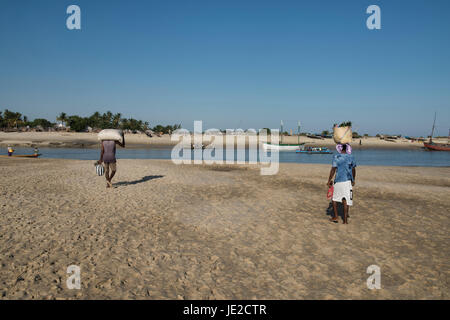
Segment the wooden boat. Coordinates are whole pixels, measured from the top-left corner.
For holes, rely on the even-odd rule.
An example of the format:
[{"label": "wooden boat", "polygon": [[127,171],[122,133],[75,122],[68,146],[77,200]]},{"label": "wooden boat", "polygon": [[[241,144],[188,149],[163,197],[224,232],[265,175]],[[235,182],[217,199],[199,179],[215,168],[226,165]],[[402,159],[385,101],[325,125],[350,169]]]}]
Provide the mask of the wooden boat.
[{"label": "wooden boat", "polygon": [[296,150],[296,153],[313,154],[329,154],[333,153],[327,148],[325,147],[307,147],[305,148]]},{"label": "wooden boat", "polygon": [[281,135],[281,139],[280,143],[276,144],[277,143],[267,143],[267,142],[262,144],[264,151],[268,150],[287,151],[294,151],[300,148],[306,143],[300,143],[300,120],[298,123],[298,143],[296,144],[284,144],[283,141],[283,121],[281,121],[280,128]]},{"label": "wooden boat", "polygon": [[0,155],[0,157],[5,158],[38,158],[41,154],[24,155],[14,155],[14,154],[10,156],[8,155]]},{"label": "wooden boat", "polygon": [[269,150],[288,151],[294,151],[300,148],[304,143],[298,144],[279,144],[263,143],[263,149],[265,150]]},{"label": "wooden boat", "polygon": [[317,135],[307,135],[307,137],[313,139],[318,139],[323,140],[325,139],[321,136]]},{"label": "wooden boat", "polygon": [[438,143],[429,142],[429,143],[424,142],[424,147],[429,150],[434,151],[450,151],[450,144]]},{"label": "wooden boat", "polygon": [[[450,143],[448,143],[447,144],[443,143],[434,143],[432,140],[432,139],[434,132],[435,127],[436,113],[435,114],[432,130],[432,134],[431,132],[430,138],[428,142],[423,142],[426,149],[432,151],[450,151]],[[449,131],[449,138],[448,136],[449,142],[450,142],[450,129]]]}]

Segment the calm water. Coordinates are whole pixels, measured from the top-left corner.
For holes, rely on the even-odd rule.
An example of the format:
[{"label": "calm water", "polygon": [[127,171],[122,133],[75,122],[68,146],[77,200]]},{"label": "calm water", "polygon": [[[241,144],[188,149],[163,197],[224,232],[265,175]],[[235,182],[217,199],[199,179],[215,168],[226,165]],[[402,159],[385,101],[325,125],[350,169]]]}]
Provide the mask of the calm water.
[{"label": "calm water", "polygon": [[[365,150],[354,150],[353,153],[356,159],[358,165],[406,166],[450,166],[450,152],[437,152],[422,150],[400,150],[378,149],[369,149]],[[41,158],[55,158],[70,159],[93,160],[99,160],[100,149],[51,148],[40,148]],[[117,157],[124,159],[171,159],[171,148],[128,149],[117,147]],[[279,152],[279,162],[306,163],[315,163],[330,164],[332,159],[333,154],[320,154],[316,155],[300,154],[293,152]],[[16,148],[15,154],[33,154],[33,148]],[[4,155],[7,154],[6,148],[0,148],[0,154]],[[248,159],[248,153],[245,158]]]}]

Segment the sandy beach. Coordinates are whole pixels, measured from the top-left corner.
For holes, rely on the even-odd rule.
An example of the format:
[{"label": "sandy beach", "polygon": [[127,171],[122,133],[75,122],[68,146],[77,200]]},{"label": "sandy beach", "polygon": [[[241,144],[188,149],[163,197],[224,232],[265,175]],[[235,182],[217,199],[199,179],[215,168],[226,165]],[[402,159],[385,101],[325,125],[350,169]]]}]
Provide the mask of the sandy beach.
[{"label": "sandy beach", "polygon": [[[350,299],[450,299],[450,251],[449,246],[450,222],[450,168],[374,167],[364,166],[358,167],[354,206],[350,210],[349,225],[328,222],[330,210],[326,196],[329,165],[281,164],[279,174],[272,176],[261,176],[257,165],[212,166],[174,165],[170,160],[119,160],[114,189],[105,189],[105,178],[96,176],[92,161],[31,159],[0,159],[1,180],[0,185],[0,296],[4,299]],[[71,290],[66,287],[67,267],[74,264],[81,267],[81,290]],[[368,290],[366,267],[375,264],[381,268],[381,290]]]},{"label": "sandy beach", "polygon": [[[99,148],[99,142],[95,133],[57,132],[0,132],[0,146],[5,147],[9,145],[16,147],[57,147],[94,148]],[[376,137],[367,137],[369,138],[354,139],[352,144],[354,148],[384,148],[415,149],[424,147],[422,142],[414,142],[404,139],[399,139],[394,142],[390,141],[382,140]],[[126,139],[127,147],[140,148],[157,147],[169,147],[177,144],[177,141],[172,141],[170,135],[164,135],[160,137],[155,136],[150,138],[143,134],[126,134]],[[330,147],[334,149],[335,143],[331,138],[322,140],[309,138],[305,136],[300,136],[300,142],[310,145]],[[283,139],[283,143],[297,144],[298,140],[298,136],[286,136]],[[445,143],[448,139],[435,139],[435,142],[440,142]],[[361,145],[358,144],[361,139]]]}]

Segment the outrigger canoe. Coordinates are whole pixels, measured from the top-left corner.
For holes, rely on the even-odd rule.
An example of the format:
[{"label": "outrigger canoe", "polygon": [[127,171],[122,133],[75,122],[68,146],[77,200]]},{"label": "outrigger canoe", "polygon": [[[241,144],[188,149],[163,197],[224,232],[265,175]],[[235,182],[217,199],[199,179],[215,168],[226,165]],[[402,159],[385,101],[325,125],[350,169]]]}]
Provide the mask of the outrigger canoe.
[{"label": "outrigger canoe", "polygon": [[12,156],[4,155],[0,155],[0,157],[5,158],[15,158],[13,157],[20,158],[37,158],[42,154],[35,154],[31,155],[10,155]]}]

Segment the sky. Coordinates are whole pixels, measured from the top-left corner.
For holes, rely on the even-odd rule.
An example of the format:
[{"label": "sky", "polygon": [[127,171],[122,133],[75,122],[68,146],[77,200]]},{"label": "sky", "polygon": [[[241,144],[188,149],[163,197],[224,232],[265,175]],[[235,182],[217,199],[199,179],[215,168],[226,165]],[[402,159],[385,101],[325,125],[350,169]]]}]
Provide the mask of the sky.
[{"label": "sky", "polygon": [[[30,119],[43,117],[53,121],[60,112],[87,116],[96,111],[120,112],[125,116],[149,121],[151,125],[181,123],[184,128],[193,129],[193,120],[203,120],[203,128],[278,128],[282,119],[287,130],[297,128],[297,121],[301,121],[302,131],[317,132],[331,129],[333,123],[352,120],[355,132],[374,135],[378,133],[425,136],[430,134],[434,113],[437,112],[436,135],[447,135],[450,125],[450,28],[448,20],[450,0],[391,0],[387,1],[367,0],[326,1],[244,0],[136,1],[102,0],[0,0],[0,111],[6,108],[26,114]],[[81,30],[70,30],[66,27],[67,7],[76,3],[81,9]],[[367,6],[377,4],[381,10],[381,30],[369,30],[366,26]]]}]

